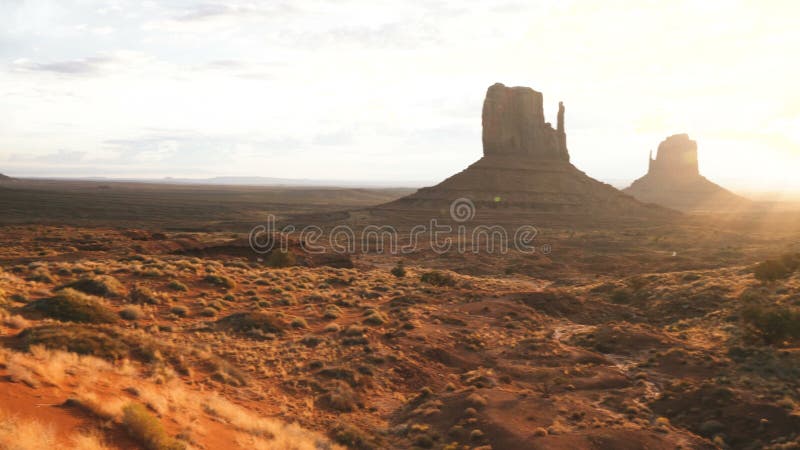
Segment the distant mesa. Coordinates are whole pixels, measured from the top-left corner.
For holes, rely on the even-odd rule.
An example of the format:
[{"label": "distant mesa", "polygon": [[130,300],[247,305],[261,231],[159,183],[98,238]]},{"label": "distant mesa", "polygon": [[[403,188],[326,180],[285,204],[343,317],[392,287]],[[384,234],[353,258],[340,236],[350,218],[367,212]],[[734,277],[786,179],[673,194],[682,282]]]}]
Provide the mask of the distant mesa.
[{"label": "distant mesa", "polygon": [[5,175],[1,173],[0,174],[0,182],[7,181],[14,181],[15,179],[11,177]]},{"label": "distant mesa", "polygon": [[442,209],[458,198],[468,198],[476,205],[479,215],[482,207],[522,210],[538,213],[621,215],[636,216],[667,212],[661,208],[645,205],[609,185],[591,178],[570,163],[565,126],[565,106],[560,102],[555,129],[545,121],[542,93],[527,87],[510,87],[497,83],[488,88],[483,106],[482,117],[483,157],[461,172],[452,176],[435,186],[419,189],[416,193],[379,207],[384,210]]},{"label": "distant mesa", "polygon": [[623,191],[643,202],[654,203],[667,207],[687,211],[710,210],[720,210],[741,207],[749,203],[747,199],[739,196],[710,181],[701,175],[699,171],[697,143],[686,134],[677,134],[669,137],[659,144],[655,160],[650,154],[648,173]]}]

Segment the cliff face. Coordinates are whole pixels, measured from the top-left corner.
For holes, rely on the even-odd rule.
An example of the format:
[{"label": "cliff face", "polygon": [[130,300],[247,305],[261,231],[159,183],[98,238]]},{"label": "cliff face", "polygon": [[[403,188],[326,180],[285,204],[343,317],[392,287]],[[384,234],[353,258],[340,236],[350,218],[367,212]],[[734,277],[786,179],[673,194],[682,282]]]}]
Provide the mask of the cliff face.
[{"label": "cliff face", "polygon": [[484,103],[482,115],[483,135],[483,151],[485,157],[500,156],[516,156],[522,158],[531,158],[569,161],[569,155],[566,146],[566,135],[564,129],[564,105],[559,103],[558,124],[555,130],[545,121],[543,109],[543,94],[526,87],[507,87],[497,82],[488,89]]},{"label": "cliff face", "polygon": [[564,118],[565,110],[563,103],[559,104],[556,128],[545,122],[542,94],[528,87],[507,87],[498,83],[488,88],[482,111],[482,125],[483,157],[464,170],[431,187],[423,188],[413,194],[377,208],[384,210],[445,210],[450,203],[459,198],[469,198],[480,211],[502,208],[519,209],[535,213],[550,213],[579,214],[609,217],[622,215],[643,217],[667,212],[661,208],[647,207],[609,185],[590,178],[571,164],[567,148]]},{"label": "cliff face", "polygon": [[685,211],[702,210],[724,210],[744,206],[749,202],[703,177],[699,172],[697,143],[686,134],[677,134],[667,138],[659,144],[655,160],[650,156],[648,173],[623,191],[642,201]]}]

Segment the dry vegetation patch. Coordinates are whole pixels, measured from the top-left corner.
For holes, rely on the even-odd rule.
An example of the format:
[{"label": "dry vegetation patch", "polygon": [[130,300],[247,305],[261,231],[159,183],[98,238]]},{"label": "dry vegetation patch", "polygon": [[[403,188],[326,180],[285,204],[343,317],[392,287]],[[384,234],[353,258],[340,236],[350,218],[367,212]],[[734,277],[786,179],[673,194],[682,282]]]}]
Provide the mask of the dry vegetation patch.
[{"label": "dry vegetation patch", "polygon": [[117,322],[116,314],[103,302],[96,298],[91,297],[71,288],[66,288],[56,292],[52,297],[34,301],[28,304],[25,309],[60,321],[90,323],[100,324]]}]

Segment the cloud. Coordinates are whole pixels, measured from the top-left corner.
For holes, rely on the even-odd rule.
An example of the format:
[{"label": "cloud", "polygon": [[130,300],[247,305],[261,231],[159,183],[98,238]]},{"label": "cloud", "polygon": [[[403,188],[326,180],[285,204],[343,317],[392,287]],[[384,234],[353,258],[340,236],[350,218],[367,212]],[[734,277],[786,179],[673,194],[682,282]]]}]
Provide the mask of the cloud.
[{"label": "cloud", "polygon": [[298,11],[297,8],[286,3],[268,4],[246,3],[242,4],[236,3],[221,3],[215,2],[196,5],[187,8],[170,10],[161,18],[149,21],[143,24],[142,29],[149,31],[161,31],[183,33],[191,33],[223,28],[237,29],[242,25],[242,21],[270,19],[279,19]]},{"label": "cloud", "polygon": [[71,165],[85,163],[89,158],[88,152],[63,149],[59,149],[54,153],[50,153],[42,155],[33,155],[16,153],[9,155],[8,162],[32,162],[43,163],[49,165]]},{"label": "cloud", "polygon": [[45,72],[70,75],[82,75],[97,74],[107,65],[113,61],[113,58],[106,56],[95,56],[86,58],[69,60],[57,61],[46,63],[35,62],[25,58],[15,60],[12,64],[12,70],[20,72]]},{"label": "cloud", "polygon": [[352,133],[346,130],[341,130],[333,132],[319,134],[313,139],[313,144],[323,146],[337,146],[350,144],[354,142],[354,137]]}]

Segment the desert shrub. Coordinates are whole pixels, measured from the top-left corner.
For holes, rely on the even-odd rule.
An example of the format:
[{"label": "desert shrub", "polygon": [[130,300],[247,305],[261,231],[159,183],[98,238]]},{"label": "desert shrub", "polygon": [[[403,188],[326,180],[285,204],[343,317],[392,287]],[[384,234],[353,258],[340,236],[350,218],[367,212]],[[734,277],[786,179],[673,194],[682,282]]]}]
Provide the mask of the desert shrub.
[{"label": "desert shrub", "polygon": [[123,410],[123,424],[132,438],[138,441],[148,450],[178,450],[185,449],[185,445],[181,442],[169,436],[164,429],[158,418],[149,412],[145,406],[137,403],[129,403]]},{"label": "desert shrub", "polygon": [[360,450],[372,450],[378,447],[369,436],[363,431],[355,426],[348,423],[341,422],[332,429],[333,437],[336,442],[349,448]]},{"label": "desert shrub", "polygon": [[53,283],[54,279],[50,273],[46,268],[38,268],[31,273],[27,278],[28,280],[37,282],[46,283]]},{"label": "desert shrub", "polygon": [[[129,359],[149,364],[158,361],[167,362],[179,373],[186,374],[188,369],[183,359],[185,350],[164,343],[143,332],[126,330],[114,326],[96,325],[53,324],[24,329],[17,337],[16,346],[24,350],[28,350],[37,345],[54,350],[61,350],[86,355],[90,355],[110,361]],[[218,362],[215,356],[203,356],[204,363]]]},{"label": "desert shrub", "polygon": [[337,305],[333,304],[326,305],[325,311],[322,317],[329,320],[335,319],[341,316],[342,311]]},{"label": "desert shrub", "polygon": [[64,286],[65,288],[69,288],[89,294],[104,297],[117,297],[125,295],[125,290],[122,284],[114,277],[107,275],[99,275],[101,276],[88,277],[77,280]]},{"label": "desert shrub", "polygon": [[213,285],[221,287],[228,289],[232,289],[236,287],[236,282],[231,278],[223,275],[215,274],[209,274],[203,279],[207,282]]},{"label": "desert shrub", "polygon": [[214,317],[216,316],[218,311],[215,309],[210,307],[206,307],[201,310],[199,314],[204,317]]},{"label": "desert shrub", "polygon": [[444,272],[434,270],[426,272],[421,275],[420,280],[424,283],[430,284],[436,286],[454,286],[456,282],[455,278],[451,274]]},{"label": "desert shrub", "polygon": [[265,260],[265,264],[270,267],[280,268],[284,267],[288,267],[292,266],[296,264],[296,258],[294,254],[287,251],[283,251],[276,249],[271,252]]},{"label": "desert shrub", "polygon": [[398,261],[396,265],[391,269],[390,273],[394,276],[398,278],[402,278],[406,276],[406,272],[403,261]]},{"label": "desert shrub", "polygon": [[335,379],[327,388],[325,393],[318,398],[318,402],[326,408],[341,412],[349,412],[354,411],[357,407],[357,401],[356,394],[350,386],[346,383]]},{"label": "desert shrub", "polygon": [[781,256],[780,261],[789,271],[794,272],[800,269],[800,253],[793,254],[785,254]]},{"label": "desert shrub", "polygon": [[240,313],[235,313],[218,320],[217,325],[220,329],[246,333],[254,330],[258,330],[267,333],[282,334],[286,327],[284,322],[275,316],[261,312],[242,312]]},{"label": "desert shrub", "polygon": [[158,294],[154,292],[145,286],[136,284],[138,285],[134,285],[130,292],[129,297],[130,301],[134,303],[145,304],[161,304],[161,299]]},{"label": "desert shrub", "polygon": [[791,270],[780,260],[767,260],[755,266],[754,275],[757,280],[764,282],[773,282],[778,280],[787,278],[792,274],[793,270]]},{"label": "desert shrub", "polygon": [[618,304],[625,304],[630,302],[633,298],[633,292],[629,289],[623,288],[613,289],[609,296],[609,300],[613,303]]},{"label": "desert shrub", "polygon": [[148,268],[136,272],[137,275],[142,277],[151,278],[158,278],[163,276],[164,272],[156,268]]},{"label": "desert shrub", "polygon": [[185,292],[188,290],[187,286],[179,281],[175,280],[172,280],[167,286],[171,289],[175,291]]},{"label": "desert shrub", "polygon": [[121,318],[131,321],[136,321],[140,320],[144,318],[145,314],[140,307],[136,306],[127,306],[121,310],[119,314]]},{"label": "desert shrub", "polygon": [[186,307],[178,305],[171,308],[170,311],[173,314],[180,317],[184,317],[188,315],[188,310]]},{"label": "desert shrub", "polygon": [[29,303],[24,309],[34,311],[48,317],[63,321],[90,323],[113,323],[117,321],[116,316],[113,311],[97,300],[70,288],[66,288],[56,292],[54,296]]},{"label": "desert shrub", "polygon": [[357,325],[349,325],[344,331],[345,336],[349,336],[351,337],[358,336],[362,336],[365,334],[366,330],[365,328]]},{"label": "desert shrub", "polygon": [[371,313],[367,315],[363,321],[364,324],[374,326],[378,326],[382,325],[386,322],[386,318],[380,312],[376,311],[372,311]]},{"label": "desert shrub", "polygon": [[800,309],[796,308],[781,306],[772,306],[750,305],[744,308],[741,315],[743,321],[748,328],[757,335],[761,337],[767,344],[778,344],[788,339],[795,339],[800,338]]},{"label": "desert shrub", "polygon": [[291,326],[294,328],[307,328],[308,326],[307,322],[304,318],[300,317],[296,317],[298,318],[294,318],[291,322]]},{"label": "desert shrub", "polygon": [[41,345],[50,349],[62,350],[83,355],[91,355],[108,360],[118,360],[130,356],[131,348],[115,333],[110,333],[104,329],[85,326],[65,325],[45,325],[23,330],[18,336],[21,348],[27,350],[32,346]]},{"label": "desert shrub", "polygon": [[361,384],[362,378],[360,375],[350,368],[341,366],[327,366],[316,373],[320,376],[333,379],[345,381],[352,386],[356,386]]}]

